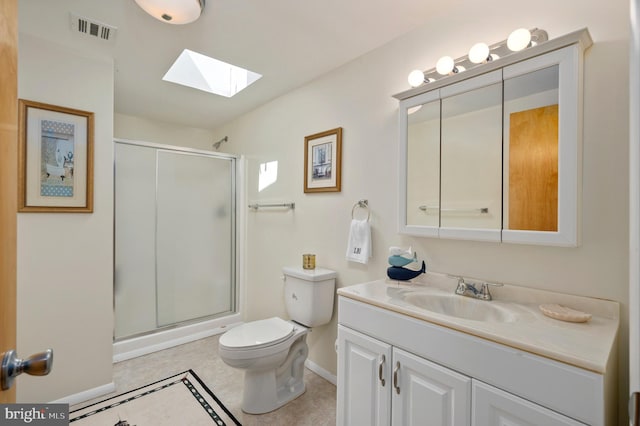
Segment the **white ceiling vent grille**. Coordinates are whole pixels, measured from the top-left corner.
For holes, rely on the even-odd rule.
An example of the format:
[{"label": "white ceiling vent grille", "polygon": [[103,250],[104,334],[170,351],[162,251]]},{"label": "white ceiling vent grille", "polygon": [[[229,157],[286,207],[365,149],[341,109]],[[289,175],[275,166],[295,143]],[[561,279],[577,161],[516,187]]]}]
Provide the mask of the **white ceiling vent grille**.
[{"label": "white ceiling vent grille", "polygon": [[71,13],[70,14],[70,22],[72,31],[89,36],[97,38],[102,40],[109,41],[113,40],[116,36],[117,28],[112,26]]}]

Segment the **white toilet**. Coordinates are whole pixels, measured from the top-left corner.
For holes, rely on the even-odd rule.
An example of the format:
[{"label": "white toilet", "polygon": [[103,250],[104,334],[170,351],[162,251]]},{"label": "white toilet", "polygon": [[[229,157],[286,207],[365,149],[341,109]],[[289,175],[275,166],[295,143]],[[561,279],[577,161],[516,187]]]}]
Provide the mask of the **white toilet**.
[{"label": "white toilet", "polygon": [[283,267],[285,305],[291,321],[284,320],[277,317],[245,323],[226,332],[219,338],[219,353],[222,360],[229,366],[245,370],[242,411],[252,414],[261,414],[275,410],[304,393],[305,387],[303,379],[304,363],[308,354],[306,339],[308,328],[328,323],[332,318],[336,271],[320,268],[306,270],[301,267]]}]

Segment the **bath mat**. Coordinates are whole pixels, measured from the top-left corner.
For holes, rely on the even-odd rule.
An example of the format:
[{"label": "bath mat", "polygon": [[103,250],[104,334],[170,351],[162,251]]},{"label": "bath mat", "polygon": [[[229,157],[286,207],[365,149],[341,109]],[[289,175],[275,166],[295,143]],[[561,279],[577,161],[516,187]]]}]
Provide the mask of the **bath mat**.
[{"label": "bath mat", "polygon": [[193,426],[208,425],[241,425],[238,421],[196,374],[192,369],[178,374],[140,388],[70,412],[70,424],[77,426],[166,426],[185,425]]}]

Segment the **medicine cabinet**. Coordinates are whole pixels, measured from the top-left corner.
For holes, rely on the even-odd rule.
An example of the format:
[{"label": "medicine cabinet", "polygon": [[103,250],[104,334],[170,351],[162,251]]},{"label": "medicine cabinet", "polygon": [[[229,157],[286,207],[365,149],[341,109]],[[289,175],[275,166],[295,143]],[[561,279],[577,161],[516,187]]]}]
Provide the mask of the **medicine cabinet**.
[{"label": "medicine cabinet", "polygon": [[579,241],[580,214],[583,53],[592,43],[589,33],[584,29],[493,61],[480,66],[395,95],[400,101],[399,113],[400,163],[399,232],[412,235],[471,240],[564,246],[577,246]]}]

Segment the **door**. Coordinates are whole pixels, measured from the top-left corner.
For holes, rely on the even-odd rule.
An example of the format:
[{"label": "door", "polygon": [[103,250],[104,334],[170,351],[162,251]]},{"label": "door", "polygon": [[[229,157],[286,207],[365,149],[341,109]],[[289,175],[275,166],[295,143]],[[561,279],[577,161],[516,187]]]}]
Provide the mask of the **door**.
[{"label": "door", "polygon": [[421,425],[425,424],[445,426],[465,426],[470,424],[471,400],[471,378],[463,375],[397,348],[393,348],[392,399],[392,425]]},{"label": "door", "polygon": [[364,425],[390,425],[391,401],[389,375],[391,358],[391,346],[375,339],[342,326],[338,324],[338,367],[337,426]]},{"label": "door", "polygon": [[[18,121],[17,96],[17,0],[1,0],[0,5],[0,82],[0,353],[16,348],[16,243],[17,199],[17,125]],[[0,403],[15,403],[15,386],[7,391],[0,391]]]}]

